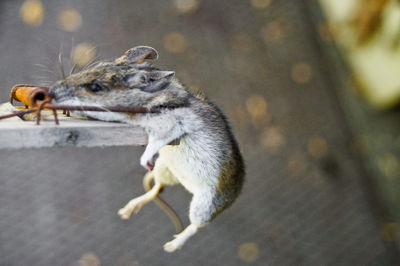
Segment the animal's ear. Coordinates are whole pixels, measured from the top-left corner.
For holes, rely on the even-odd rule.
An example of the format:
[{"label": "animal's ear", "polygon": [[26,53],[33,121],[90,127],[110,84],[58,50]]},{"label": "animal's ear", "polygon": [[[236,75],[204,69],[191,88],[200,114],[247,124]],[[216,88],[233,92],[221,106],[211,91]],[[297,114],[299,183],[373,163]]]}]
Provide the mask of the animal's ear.
[{"label": "animal's ear", "polygon": [[159,91],[167,87],[167,85],[172,81],[170,80],[174,77],[175,73],[174,71],[153,71],[151,72],[150,73],[150,81],[148,85],[144,88],[143,87],[143,91],[150,92],[154,92]]},{"label": "animal's ear", "polygon": [[139,72],[129,73],[127,74],[124,79],[127,85],[132,88],[142,88],[146,86],[149,82],[149,73],[145,71],[137,71]]},{"label": "animal's ear", "polygon": [[146,59],[158,59],[158,53],[154,48],[147,46],[137,46],[126,51],[124,55],[116,60],[114,61],[117,63],[135,64],[139,64],[143,62]]}]

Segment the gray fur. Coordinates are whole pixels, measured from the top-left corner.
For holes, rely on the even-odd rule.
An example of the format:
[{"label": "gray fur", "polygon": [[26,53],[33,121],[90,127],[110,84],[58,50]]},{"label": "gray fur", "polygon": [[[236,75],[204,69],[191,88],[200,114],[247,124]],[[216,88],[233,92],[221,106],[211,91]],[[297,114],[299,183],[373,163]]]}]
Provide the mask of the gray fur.
[{"label": "gray fur", "polygon": [[[219,109],[209,101],[193,94],[186,89],[174,78],[174,72],[160,70],[142,61],[148,58],[157,58],[157,52],[152,48],[142,46],[130,49],[124,55],[113,62],[102,62],[89,69],[72,75],[56,83],[51,90],[56,102],[65,104],[111,106],[128,106],[161,107],[163,112],[155,114],[142,114],[132,115],[128,114],[85,112],[84,115],[107,121],[119,121],[133,124],[144,128],[149,138],[149,143],[141,158],[140,164],[154,173],[156,183],[162,185],[182,184],[194,196],[190,205],[189,217],[193,227],[185,229],[187,238],[194,234],[198,228],[207,224],[219,213],[230,205],[238,195],[242,187],[244,175],[244,166],[239,149],[225,117]],[[186,240],[183,235],[181,240],[176,243],[169,242],[170,246],[165,249],[171,251],[181,247]],[[168,145],[172,140],[180,139],[180,144],[175,146]],[[152,164],[155,169],[149,169]],[[154,162],[158,154],[158,159]]]}]

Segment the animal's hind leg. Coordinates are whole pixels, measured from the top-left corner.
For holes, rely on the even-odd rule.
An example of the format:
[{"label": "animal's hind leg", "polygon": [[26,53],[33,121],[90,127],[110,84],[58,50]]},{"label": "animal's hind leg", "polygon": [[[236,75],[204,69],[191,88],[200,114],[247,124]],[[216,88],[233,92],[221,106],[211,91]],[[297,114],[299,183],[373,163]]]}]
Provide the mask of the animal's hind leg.
[{"label": "animal's hind leg", "polygon": [[[132,212],[137,213],[138,213],[143,206],[153,200],[159,193],[163,185],[155,180],[155,183],[153,187],[148,191],[144,194],[131,200],[122,208],[118,211],[118,215],[124,220],[129,219],[130,215],[131,217]],[[154,175],[152,172],[148,172],[144,177],[144,182],[151,182],[152,179],[154,179]]]},{"label": "animal's hind leg", "polygon": [[186,241],[198,231],[199,228],[200,227],[192,223],[187,227],[180,233],[174,236],[175,238],[164,245],[164,250],[168,252],[173,252],[179,249],[184,245]]},{"label": "animal's hind leg", "polygon": [[202,192],[197,192],[193,197],[192,201],[191,201],[189,217],[191,222],[191,224],[187,227],[180,233],[174,236],[174,239],[168,242],[164,246],[164,250],[168,252],[173,252],[180,249],[186,242],[190,237],[197,233],[200,228],[208,224],[217,214],[221,210],[220,206],[225,203],[219,199],[218,195],[210,191],[204,191]]}]

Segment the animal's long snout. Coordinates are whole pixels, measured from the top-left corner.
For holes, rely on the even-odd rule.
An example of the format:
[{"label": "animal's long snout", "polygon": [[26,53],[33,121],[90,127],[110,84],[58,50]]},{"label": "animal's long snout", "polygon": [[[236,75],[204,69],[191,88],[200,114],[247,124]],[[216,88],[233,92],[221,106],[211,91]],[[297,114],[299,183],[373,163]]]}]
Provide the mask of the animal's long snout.
[{"label": "animal's long snout", "polygon": [[56,102],[64,100],[62,99],[70,98],[73,94],[72,90],[66,84],[62,83],[57,83],[51,87],[50,88],[48,92],[49,97],[53,102],[53,100]]}]

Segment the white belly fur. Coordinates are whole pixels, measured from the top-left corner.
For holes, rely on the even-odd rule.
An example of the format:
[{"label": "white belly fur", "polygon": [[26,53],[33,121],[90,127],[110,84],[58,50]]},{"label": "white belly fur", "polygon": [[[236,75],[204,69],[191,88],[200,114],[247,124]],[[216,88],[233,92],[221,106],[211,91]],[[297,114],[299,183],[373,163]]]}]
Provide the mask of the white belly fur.
[{"label": "white belly fur", "polygon": [[[181,142],[180,146],[166,146],[161,149],[159,153],[159,158],[157,159],[157,163],[161,163],[166,165],[171,172],[182,185],[190,192],[194,194],[201,192],[205,190],[209,190],[215,188],[218,182],[218,175],[213,171],[213,167],[206,162],[199,162],[192,159],[189,153],[190,151],[186,149],[185,144]],[[209,166],[208,169],[204,166]]]}]

